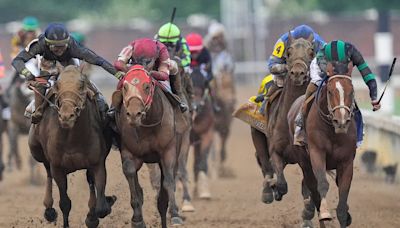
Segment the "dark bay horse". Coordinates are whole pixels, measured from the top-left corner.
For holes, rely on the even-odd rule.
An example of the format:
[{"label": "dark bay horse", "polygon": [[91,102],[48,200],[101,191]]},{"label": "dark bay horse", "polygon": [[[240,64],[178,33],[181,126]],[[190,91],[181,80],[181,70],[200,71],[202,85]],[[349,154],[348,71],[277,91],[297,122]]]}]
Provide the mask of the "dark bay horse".
[{"label": "dark bay horse", "polygon": [[179,215],[177,205],[175,199],[175,176],[177,171],[178,153],[177,147],[178,145],[176,134],[184,132],[177,125],[177,119],[182,115],[178,107],[172,106],[168,98],[162,90],[160,85],[151,78],[141,65],[134,65],[126,75],[121,83],[122,89],[114,92],[112,98],[114,107],[116,107],[116,121],[120,134],[121,140],[121,144],[120,148],[123,172],[129,184],[131,196],[131,205],[134,212],[131,221],[133,227],[145,227],[142,211],[143,199],[143,191],[139,183],[138,177],[138,173],[143,163],[158,163],[161,171],[160,185],[157,203],[159,213],[161,217],[162,228],[167,226],[166,217],[166,213],[169,205],[169,211],[171,215],[171,225],[181,225],[183,222]]},{"label": "dark bay horse", "polygon": [[89,89],[89,82],[81,72],[79,68],[71,65],[66,67],[60,74],[58,80],[48,94],[54,93],[50,100],[56,104],[56,108],[49,107],[44,111],[43,118],[40,123],[31,125],[29,136],[29,146],[33,157],[39,162],[43,163],[47,172],[47,179],[46,192],[44,203],[46,208],[44,216],[49,221],[56,221],[57,214],[53,207],[52,186],[53,177],[59,189],[60,199],[59,205],[63,214],[64,227],[69,227],[69,223],[68,219],[71,208],[71,201],[67,194],[67,174],[71,173],[77,170],[86,169],[86,173],[90,191],[89,210],[85,222],[88,227],[97,227],[99,223],[99,218],[103,218],[111,213],[111,207],[116,200],[115,196],[111,197],[105,197],[106,175],[105,161],[111,147],[111,138],[103,125],[94,95],[93,91]]},{"label": "dark bay horse", "polygon": [[[287,149],[290,145],[288,136],[288,131],[287,114],[294,100],[305,93],[309,78],[309,66],[314,56],[313,43],[313,35],[306,39],[301,38],[297,39],[292,38],[290,31],[289,34],[288,47],[285,52],[287,63],[288,72],[285,83],[280,95],[276,99],[272,99],[270,106],[266,109],[264,114],[268,123],[266,132],[261,132],[252,128],[252,136],[254,145],[256,149],[256,155],[261,167],[264,178],[262,196],[263,203],[272,203],[274,195],[276,200],[281,200],[282,196],[287,193],[287,184],[284,175],[283,170],[286,164],[291,164],[296,163],[296,158],[288,157]],[[277,182],[275,187],[272,180],[274,171],[277,176]],[[273,170],[270,162],[272,162]]]},{"label": "dark bay horse", "polygon": [[[328,63],[327,67],[328,77],[326,84],[322,88],[320,93],[316,98],[311,107],[306,122],[306,131],[308,147],[298,147],[303,150],[297,153],[308,154],[310,156],[303,156],[305,160],[304,164],[309,163],[304,167],[302,167],[305,180],[308,188],[311,192],[311,196],[319,213],[319,220],[330,220],[332,217],[330,213],[326,198],[329,186],[326,176],[326,170],[336,169],[336,181],[339,191],[339,202],[336,210],[338,219],[341,227],[345,227],[350,225],[352,221],[348,208],[347,200],[353,175],[353,161],[355,156],[357,136],[355,118],[354,120],[355,106],[354,90],[351,77],[352,67],[351,62],[344,72],[340,67],[334,68],[332,64]],[[293,106],[288,117],[290,124],[292,137],[294,130],[294,122],[295,116],[301,105],[300,98]]]},{"label": "dark bay horse", "polygon": [[193,119],[191,138],[194,149],[194,176],[196,185],[195,188],[195,194],[201,199],[210,199],[211,195],[208,182],[208,157],[213,141],[214,135],[215,117],[207,86],[207,82],[199,68],[194,68],[191,76],[193,83],[194,95],[193,102],[196,108],[194,112]]},{"label": "dark bay horse", "polygon": [[215,113],[216,119],[215,129],[219,136],[221,141],[220,148],[220,152],[219,177],[233,177],[234,175],[233,171],[229,169],[225,162],[227,157],[226,146],[228,137],[229,137],[231,125],[233,119],[232,114],[234,110],[236,102],[236,93],[235,89],[233,73],[223,70],[217,75],[215,75],[214,81],[215,81],[213,90],[215,90],[217,102],[221,110]]}]

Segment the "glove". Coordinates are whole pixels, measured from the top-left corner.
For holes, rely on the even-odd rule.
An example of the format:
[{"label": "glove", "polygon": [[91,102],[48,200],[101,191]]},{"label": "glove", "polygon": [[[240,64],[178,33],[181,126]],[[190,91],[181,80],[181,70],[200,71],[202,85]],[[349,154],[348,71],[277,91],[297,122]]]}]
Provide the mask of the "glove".
[{"label": "glove", "polygon": [[25,76],[26,80],[30,81],[35,80],[35,76],[26,68],[24,68],[21,73],[21,74]]},{"label": "glove", "polygon": [[254,101],[257,103],[264,101],[264,99],[265,95],[263,94],[261,94],[257,96]]},{"label": "glove", "polygon": [[381,108],[381,104],[377,101],[379,100],[372,100],[371,103],[373,107],[373,111],[376,111],[380,109]]},{"label": "glove", "polygon": [[125,75],[125,73],[121,71],[119,71],[113,75],[119,80],[121,80]]}]

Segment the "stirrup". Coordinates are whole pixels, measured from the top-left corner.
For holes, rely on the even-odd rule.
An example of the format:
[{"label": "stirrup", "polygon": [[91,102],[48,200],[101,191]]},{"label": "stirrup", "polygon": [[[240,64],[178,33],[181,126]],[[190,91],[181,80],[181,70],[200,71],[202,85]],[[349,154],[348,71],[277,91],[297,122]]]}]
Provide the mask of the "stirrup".
[{"label": "stirrup", "polygon": [[184,113],[188,110],[188,106],[184,103],[179,103],[179,107],[182,113]]}]

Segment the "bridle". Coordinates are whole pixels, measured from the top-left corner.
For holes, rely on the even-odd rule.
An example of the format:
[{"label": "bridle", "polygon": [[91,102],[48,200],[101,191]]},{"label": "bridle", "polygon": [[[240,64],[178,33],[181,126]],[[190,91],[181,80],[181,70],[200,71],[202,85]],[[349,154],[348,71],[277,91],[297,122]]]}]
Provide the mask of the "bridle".
[{"label": "bridle", "polygon": [[354,100],[354,93],[352,96],[352,101],[351,106],[342,105],[338,105],[334,107],[332,107],[330,99],[328,95],[327,96],[328,110],[328,114],[326,114],[322,111],[320,106],[319,103],[320,96],[319,95],[324,82],[327,80],[326,85],[327,83],[328,85],[331,80],[336,78],[340,79],[344,79],[352,81],[352,77],[345,75],[333,75],[335,76],[328,77],[324,79],[318,89],[317,94],[315,101],[317,105],[318,111],[319,114],[324,121],[328,124],[332,125],[332,121],[334,117],[334,111],[337,109],[343,108],[350,113],[350,119],[354,114],[355,103]]}]

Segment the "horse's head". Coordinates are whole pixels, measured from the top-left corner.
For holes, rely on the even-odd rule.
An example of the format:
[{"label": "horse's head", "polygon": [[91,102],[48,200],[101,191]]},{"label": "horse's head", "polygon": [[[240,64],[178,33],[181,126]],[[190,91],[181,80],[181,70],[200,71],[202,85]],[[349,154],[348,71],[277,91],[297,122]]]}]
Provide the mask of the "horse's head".
[{"label": "horse's head", "polygon": [[352,83],[351,74],[353,66],[350,61],[345,71],[337,71],[331,62],[327,64],[327,73],[328,77],[327,88],[327,99],[329,114],[329,116],[335,129],[335,133],[347,133],[348,128],[350,124],[354,109],[355,105],[354,91]]},{"label": "horse's head", "polygon": [[199,67],[196,67],[191,74],[191,78],[193,83],[193,92],[194,96],[193,99],[193,103],[196,112],[201,112],[206,103],[207,95],[208,97],[207,90],[207,81],[205,77],[201,71]]},{"label": "horse's head", "polygon": [[142,119],[144,119],[148,110],[149,110],[153,100],[155,85],[152,80],[148,73],[143,67],[139,65],[135,65],[128,71],[124,78],[122,89],[122,100],[126,113],[127,118],[130,125],[134,127],[142,125]]},{"label": "horse's head", "polygon": [[58,117],[61,127],[66,128],[72,128],[80,114],[85,104],[88,91],[87,85],[87,81],[82,74],[79,67],[71,65],[62,70],[57,81],[54,86],[54,91],[56,98],[56,103],[59,107],[58,112]]},{"label": "horse's head", "polygon": [[294,39],[289,30],[288,37],[288,49],[286,50],[287,66],[288,74],[290,78],[294,83],[296,85],[300,86],[304,84],[309,78],[309,67],[311,62],[314,57],[314,53],[313,42],[314,37],[312,33],[307,39],[302,38]]}]

